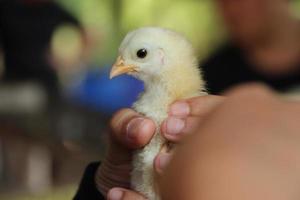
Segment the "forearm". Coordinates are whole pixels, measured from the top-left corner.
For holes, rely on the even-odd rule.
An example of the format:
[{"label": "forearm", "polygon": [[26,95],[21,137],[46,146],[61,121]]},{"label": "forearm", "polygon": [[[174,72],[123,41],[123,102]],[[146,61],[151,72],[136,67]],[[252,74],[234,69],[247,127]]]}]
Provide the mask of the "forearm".
[{"label": "forearm", "polygon": [[130,188],[130,177],[131,165],[127,163],[115,165],[109,159],[105,159],[101,165],[98,169],[96,173],[95,179],[98,190],[104,195],[106,195],[108,191],[114,187]]}]

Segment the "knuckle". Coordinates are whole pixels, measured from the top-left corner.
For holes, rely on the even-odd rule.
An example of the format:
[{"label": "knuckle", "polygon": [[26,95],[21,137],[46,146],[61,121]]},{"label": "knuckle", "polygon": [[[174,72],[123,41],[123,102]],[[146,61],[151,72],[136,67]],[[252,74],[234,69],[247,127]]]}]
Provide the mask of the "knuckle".
[{"label": "knuckle", "polygon": [[204,95],[206,96],[195,97],[197,98],[190,99],[189,103],[192,110],[192,111],[199,112],[200,115],[201,113],[202,112],[206,113],[205,112],[208,108],[212,108],[213,107],[224,100],[226,98],[222,96],[210,95]]},{"label": "knuckle", "polygon": [[186,123],[185,127],[183,131],[183,134],[178,136],[182,136],[179,138],[181,139],[187,135],[189,135],[194,134],[200,125],[202,120],[203,120],[202,118],[198,117],[190,117],[188,118],[187,118],[185,123]]},{"label": "knuckle", "polygon": [[120,131],[125,124],[126,123],[128,122],[128,118],[131,116],[138,115],[133,110],[129,109],[122,109],[115,113],[110,122],[110,128],[114,131]]}]

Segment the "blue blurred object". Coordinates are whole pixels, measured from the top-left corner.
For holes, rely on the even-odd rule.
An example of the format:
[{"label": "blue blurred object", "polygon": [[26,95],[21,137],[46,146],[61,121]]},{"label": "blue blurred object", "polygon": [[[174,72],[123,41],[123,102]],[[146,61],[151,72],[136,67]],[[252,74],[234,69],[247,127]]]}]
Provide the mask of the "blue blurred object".
[{"label": "blue blurred object", "polygon": [[142,82],[132,77],[127,75],[123,75],[115,78],[111,80],[109,79],[110,67],[104,67],[90,70],[78,81],[73,82],[75,83],[68,92],[71,99],[73,101],[109,115],[120,109],[120,108],[129,107],[135,102],[139,94],[143,91],[144,87]]}]

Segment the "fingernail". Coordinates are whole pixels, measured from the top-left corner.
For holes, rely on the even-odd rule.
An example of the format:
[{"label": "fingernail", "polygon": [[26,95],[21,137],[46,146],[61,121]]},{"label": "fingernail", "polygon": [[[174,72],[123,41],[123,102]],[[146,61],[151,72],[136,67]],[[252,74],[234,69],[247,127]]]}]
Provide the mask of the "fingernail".
[{"label": "fingernail", "polygon": [[140,117],[138,118],[132,119],[127,126],[127,137],[130,139],[134,139],[139,132],[139,130],[142,126],[144,120],[145,119]]},{"label": "fingernail", "polygon": [[169,163],[171,159],[171,156],[168,154],[164,154],[160,155],[158,159],[159,159],[158,165],[159,169],[159,170],[163,171]]},{"label": "fingernail", "polygon": [[123,191],[119,189],[115,188],[114,188],[110,190],[108,194],[108,200],[121,200],[123,196]]},{"label": "fingernail", "polygon": [[190,108],[188,104],[189,103],[183,102],[178,102],[174,104],[170,107],[170,115],[179,116],[187,116],[190,112]]},{"label": "fingernail", "polygon": [[171,117],[167,119],[167,126],[166,124],[167,131],[166,129],[167,134],[173,135],[177,135],[177,134],[181,133],[185,125],[185,122],[181,119],[173,117]]}]

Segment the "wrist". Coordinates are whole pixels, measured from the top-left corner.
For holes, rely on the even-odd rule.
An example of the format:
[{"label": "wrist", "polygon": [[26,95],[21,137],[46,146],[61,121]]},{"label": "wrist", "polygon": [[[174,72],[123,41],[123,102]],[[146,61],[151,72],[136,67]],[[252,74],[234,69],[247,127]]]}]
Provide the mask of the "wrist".
[{"label": "wrist", "polygon": [[98,190],[102,195],[106,196],[108,192],[110,189],[115,187],[130,188],[130,173],[131,169],[130,167],[131,165],[127,163],[125,164],[115,164],[108,159],[105,159],[101,165],[99,167],[96,173],[95,180],[96,186]]}]

